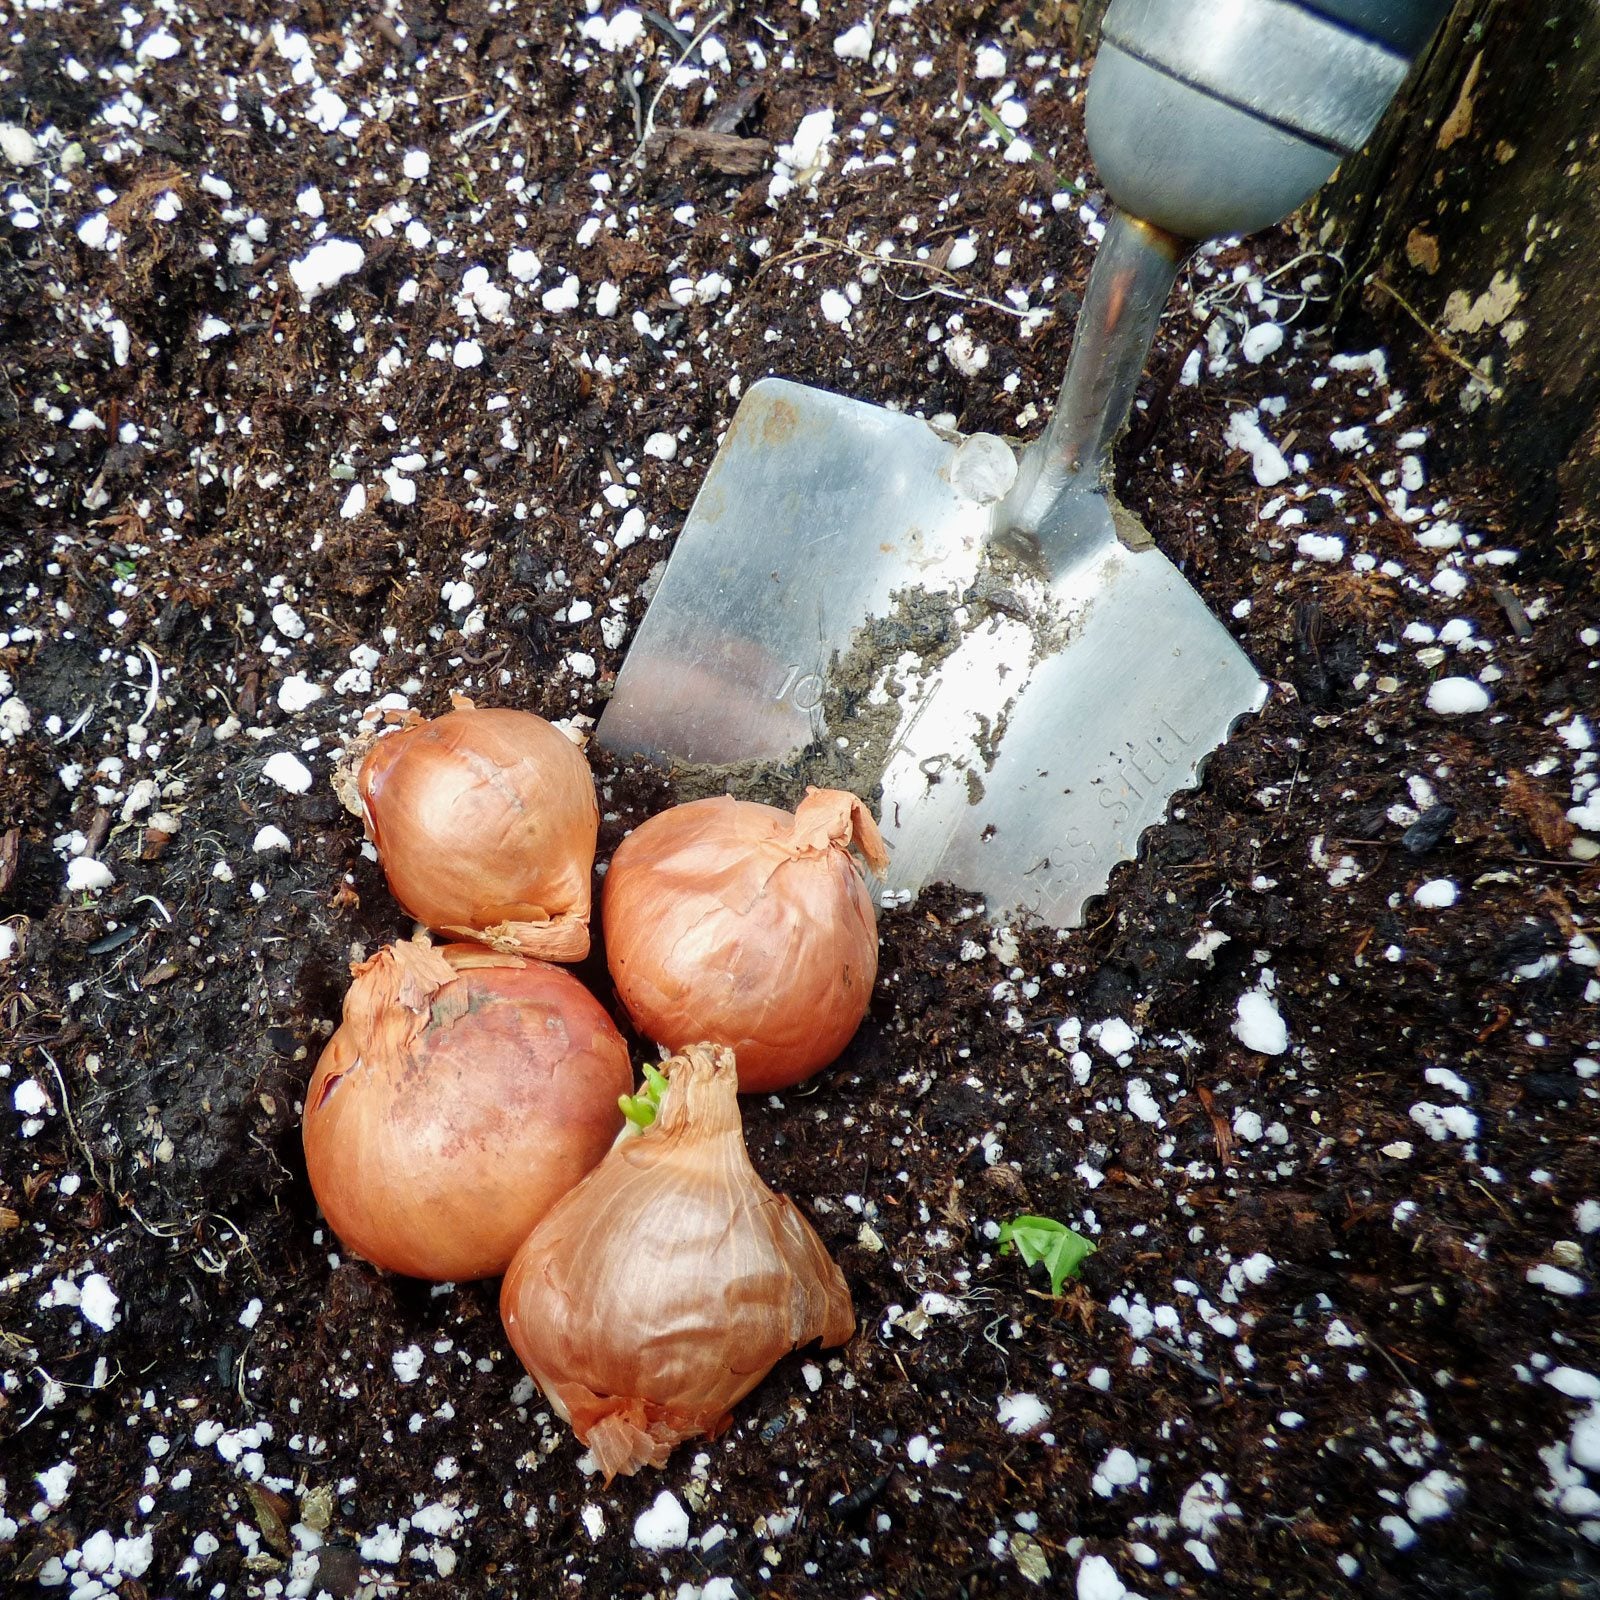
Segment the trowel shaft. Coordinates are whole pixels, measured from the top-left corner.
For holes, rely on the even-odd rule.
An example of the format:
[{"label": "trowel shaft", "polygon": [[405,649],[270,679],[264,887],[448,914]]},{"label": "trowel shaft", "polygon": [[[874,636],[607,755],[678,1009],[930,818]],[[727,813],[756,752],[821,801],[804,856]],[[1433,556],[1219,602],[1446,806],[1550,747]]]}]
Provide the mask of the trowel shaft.
[{"label": "trowel shaft", "polygon": [[1196,239],[1255,231],[1288,215],[1330,176],[1341,158],[1362,146],[1449,4],[1444,0],[1115,0],[1104,21],[1102,46],[1089,86],[1085,128],[1096,167],[1118,207],[1112,212],[1090,276],[1057,409],[1047,433],[1029,451],[1002,517],[1002,534],[1023,534],[1052,569],[1069,557],[1083,522],[1071,515],[1072,495],[1098,490],[1111,446],[1124,426],[1174,278]]},{"label": "trowel shaft", "polygon": [[1126,422],[1149,350],[1176,275],[1191,247],[1190,243],[1118,210],[1112,212],[1094,260],[1070,353],[1067,371],[1050,425],[1025,456],[1007,511],[1007,529],[1029,534],[1052,571],[1071,553],[1061,546],[1074,536],[1054,513],[1067,496],[1099,490],[1112,445]]}]

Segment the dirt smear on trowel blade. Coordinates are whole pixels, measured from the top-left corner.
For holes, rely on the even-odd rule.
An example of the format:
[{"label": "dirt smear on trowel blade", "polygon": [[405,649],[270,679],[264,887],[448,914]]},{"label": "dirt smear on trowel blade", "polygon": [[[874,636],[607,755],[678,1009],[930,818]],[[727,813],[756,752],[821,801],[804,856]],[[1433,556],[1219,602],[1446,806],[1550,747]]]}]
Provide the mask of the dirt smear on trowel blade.
[{"label": "dirt smear on trowel blade", "polygon": [[[997,617],[1010,617],[1028,625],[1033,644],[1016,682],[1024,685],[1035,663],[1066,645],[1071,624],[1045,585],[1005,553],[991,550],[974,580],[961,595],[910,588],[895,592],[887,615],[869,618],[829,661],[813,739],[785,756],[715,764],[685,764],[674,768],[669,779],[679,802],[724,794],[793,809],[810,786],[840,789],[857,794],[877,811],[882,801],[882,777],[926,689],[964,642]],[[992,768],[1016,693],[997,683],[996,705],[973,743],[975,762],[964,770],[970,801],[976,805],[984,792],[976,768]]]},{"label": "dirt smear on trowel blade", "polygon": [[810,786],[844,789],[876,805],[883,771],[903,721],[902,699],[913,678],[929,675],[956,649],[970,623],[970,608],[956,595],[912,588],[895,593],[887,616],[869,618],[854,634],[847,649],[834,652],[823,675],[827,684],[817,709],[813,739],[783,757],[714,764],[686,764],[674,768],[670,779],[679,801],[724,794],[792,808]]}]

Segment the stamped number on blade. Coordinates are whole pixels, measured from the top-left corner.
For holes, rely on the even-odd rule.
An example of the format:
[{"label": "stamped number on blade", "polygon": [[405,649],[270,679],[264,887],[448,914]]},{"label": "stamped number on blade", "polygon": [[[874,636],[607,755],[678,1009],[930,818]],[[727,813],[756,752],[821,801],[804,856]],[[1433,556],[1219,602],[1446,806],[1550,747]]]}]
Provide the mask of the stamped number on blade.
[{"label": "stamped number on blade", "polygon": [[774,702],[780,703],[786,700],[800,710],[809,712],[820,706],[826,691],[826,680],[821,673],[792,664],[788,669],[781,686],[773,697]]}]

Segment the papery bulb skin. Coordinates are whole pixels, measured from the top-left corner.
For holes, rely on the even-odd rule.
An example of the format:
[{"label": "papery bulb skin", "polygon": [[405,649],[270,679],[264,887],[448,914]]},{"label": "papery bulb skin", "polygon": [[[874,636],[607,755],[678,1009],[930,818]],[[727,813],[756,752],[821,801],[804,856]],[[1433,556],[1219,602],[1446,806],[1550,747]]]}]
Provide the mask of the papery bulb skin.
[{"label": "papery bulb skin", "polygon": [[327,1221],[345,1247],[380,1267],[433,1281],[462,1281],[501,1273],[535,1224],[604,1156],[623,1122],[616,1100],[632,1086],[626,1045],[601,1005],[564,969],[472,945],[433,946],[423,937],[396,944],[356,967],[342,1022],[322,1054],[306,1094],[303,1134],[308,1174]]},{"label": "papery bulb skin", "polygon": [[582,751],[555,726],[528,711],[466,707],[384,736],[367,753],[356,780],[366,826],[395,897],[414,918],[439,932],[482,941],[495,948],[547,960],[579,961],[588,954],[592,869],[598,829],[598,809],[590,767]]},{"label": "papery bulb skin", "polygon": [[713,1437],[729,1424],[731,1410],[785,1355],[817,1339],[829,1347],[847,1342],[855,1327],[848,1287],[820,1239],[792,1202],[773,1193],[751,1167],[739,1121],[737,1068],[731,1051],[699,1043],[664,1065],[668,1083],[656,1121],[636,1137],[623,1138],[586,1178],[553,1207],[517,1253],[502,1285],[501,1312],[512,1345],[553,1406],[594,1454],[607,1479],[664,1464],[676,1443],[700,1435]]},{"label": "papery bulb skin", "polygon": [[882,839],[863,802],[846,792],[811,789],[795,813],[726,796],[683,804],[650,818],[619,845],[603,883],[602,909],[608,963],[619,996],[639,1031],[672,1051],[698,1040],[727,1045],[737,1057],[741,1091],[764,1092],[793,1085],[834,1061],[850,1041],[870,1004],[878,963],[876,915],[856,849],[876,872],[888,864]]}]

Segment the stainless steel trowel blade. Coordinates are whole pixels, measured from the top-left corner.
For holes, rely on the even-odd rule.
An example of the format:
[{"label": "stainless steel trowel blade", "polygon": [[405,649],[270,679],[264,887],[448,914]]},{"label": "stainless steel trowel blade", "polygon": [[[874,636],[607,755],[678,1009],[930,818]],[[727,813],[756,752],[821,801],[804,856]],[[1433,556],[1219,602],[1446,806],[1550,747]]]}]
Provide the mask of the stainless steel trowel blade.
[{"label": "stainless steel trowel blade", "polygon": [[896,592],[913,587],[955,594],[975,576],[989,528],[993,468],[1015,472],[1009,446],[986,434],[966,440],[940,434],[919,420],[786,380],[764,379],[748,390],[715,457],[620,671],[596,735],[604,747],[673,765],[730,763],[784,757],[822,734],[828,668],[869,618],[888,615]]},{"label": "stainless steel trowel blade", "polygon": [[[1011,449],[992,435],[946,435],[915,419],[779,379],[750,389],[710,470],[623,666],[597,734],[604,747],[674,765],[780,761],[817,739],[852,739],[851,724],[826,725],[829,677],[871,619],[888,619],[912,589],[962,597],[978,578],[1000,500],[1017,471]],[[883,769],[882,823],[891,845],[890,894],[941,879],[983,894],[992,917],[1028,911],[1057,926],[1071,926],[1178,789],[1195,784],[1201,764],[1239,717],[1259,707],[1264,689],[1247,659],[1174,567],[1155,549],[1127,549],[1106,510],[1088,528],[1040,596],[1053,619],[1049,650],[1041,654],[1035,623],[995,609],[974,624],[942,662],[897,673],[903,714]]]},{"label": "stainless steel trowel blade", "polygon": [[991,919],[1027,914],[1057,928],[1079,925],[1087,900],[1105,889],[1114,866],[1135,856],[1143,832],[1164,819],[1173,794],[1197,786],[1206,758],[1225,740],[1237,719],[1261,708],[1266,690],[1247,658],[1170,561],[1155,548],[1129,549],[1112,533],[1057,573],[1049,596],[1068,633],[1064,647],[1030,660],[1028,627],[1001,614],[972,631],[920,688],[883,775],[882,820],[891,855],[889,887],[909,891],[940,880],[983,894]]}]

